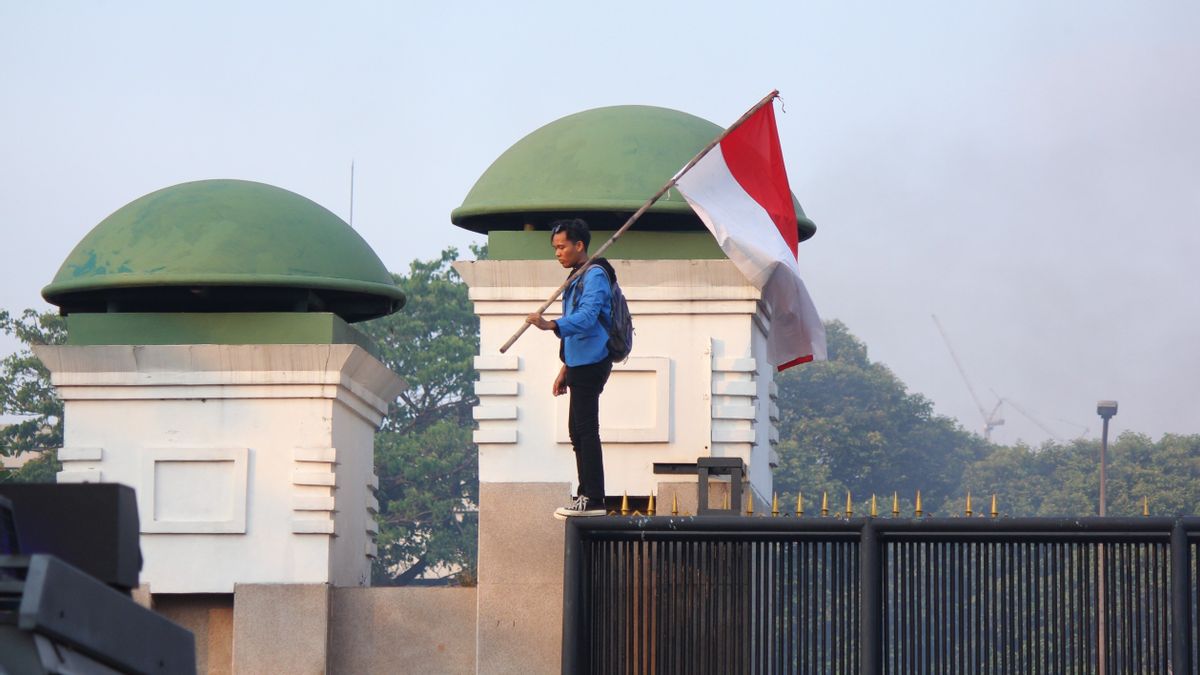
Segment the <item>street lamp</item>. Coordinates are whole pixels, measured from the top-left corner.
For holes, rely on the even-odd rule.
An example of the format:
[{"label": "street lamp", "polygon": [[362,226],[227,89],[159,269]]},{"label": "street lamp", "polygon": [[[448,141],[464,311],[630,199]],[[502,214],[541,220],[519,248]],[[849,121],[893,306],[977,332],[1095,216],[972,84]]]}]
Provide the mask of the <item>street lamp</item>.
[{"label": "street lamp", "polygon": [[[1099,675],[1106,675],[1106,644],[1105,627],[1106,619],[1105,598],[1106,592],[1105,585],[1105,558],[1104,543],[1098,545],[1099,568],[1098,573],[1098,611],[1099,616],[1097,638],[1098,671]],[[1098,401],[1097,412],[1103,420],[1102,439],[1100,461],[1099,514],[1103,518],[1106,514],[1106,461],[1109,419],[1117,413],[1118,406],[1116,401]]]},{"label": "street lamp", "polygon": [[1097,403],[1097,412],[1103,420],[1102,439],[1100,459],[1099,509],[1099,515],[1103,517],[1106,513],[1106,470],[1109,420],[1117,413],[1118,405],[1116,401],[1102,400]]}]

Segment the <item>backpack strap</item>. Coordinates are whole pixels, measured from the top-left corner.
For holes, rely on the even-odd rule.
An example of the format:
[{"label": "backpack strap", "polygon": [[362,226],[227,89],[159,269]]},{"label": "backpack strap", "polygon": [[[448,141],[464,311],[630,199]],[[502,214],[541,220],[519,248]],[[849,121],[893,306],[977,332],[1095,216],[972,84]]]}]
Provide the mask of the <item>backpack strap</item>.
[{"label": "backpack strap", "polygon": [[583,292],[585,280],[588,272],[592,269],[599,269],[604,275],[608,281],[611,288],[612,281],[604,267],[597,264],[592,264],[586,272],[577,279],[570,287],[572,294],[572,308],[577,309]]}]

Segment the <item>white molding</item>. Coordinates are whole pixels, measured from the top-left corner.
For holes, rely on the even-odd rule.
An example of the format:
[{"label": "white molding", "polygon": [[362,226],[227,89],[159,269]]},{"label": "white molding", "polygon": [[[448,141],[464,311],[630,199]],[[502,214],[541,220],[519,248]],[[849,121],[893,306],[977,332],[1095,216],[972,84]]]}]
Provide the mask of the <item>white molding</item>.
[{"label": "white molding", "polygon": [[388,403],[406,386],[401,379],[364,349],[355,345],[197,345],[63,345],[34,347],[34,351],[51,372],[51,380],[65,400],[88,399],[110,399],[335,398],[343,388],[382,415],[387,413]]},{"label": "white molding", "polygon": [[[145,533],[244,534],[246,530],[246,515],[249,448],[181,448],[161,447],[144,449],[142,457],[142,481],[137,494],[141,532]],[[168,494],[158,495],[158,465],[172,463],[229,464],[229,517],[222,520],[170,520],[157,518],[159,504],[173,496]],[[213,486],[206,484],[197,484],[195,490],[210,493]]]},{"label": "white molding", "polygon": [[337,452],[335,448],[294,448],[293,453],[293,458],[295,461],[324,463],[335,464]]},{"label": "white molding", "polygon": [[333,520],[325,519],[293,519],[291,523],[291,529],[293,534],[310,534],[335,535],[335,524]]},{"label": "white molding", "polygon": [[754,443],[756,439],[756,432],[753,428],[745,429],[714,429],[711,440],[715,443]]},{"label": "white molding", "polygon": [[99,469],[90,468],[86,469],[73,469],[60,471],[56,475],[56,483],[96,483],[103,482],[103,472]]},{"label": "white molding", "polygon": [[757,397],[757,383],[751,379],[737,380],[732,380],[725,379],[713,382],[712,389],[712,393],[716,395],[745,397],[753,399]]},{"label": "white molding", "polygon": [[336,487],[337,477],[335,473],[327,471],[309,471],[295,470],[292,475],[292,481],[293,485],[302,486],[311,486]]},{"label": "white molding", "polygon": [[516,444],[518,441],[518,430],[514,428],[510,429],[478,429],[473,432],[473,442],[477,444]]},{"label": "white molding", "polygon": [[98,447],[78,447],[64,446],[58,450],[58,458],[60,462],[83,461],[102,461],[104,452],[102,448]]},{"label": "white molding", "polygon": [[472,410],[473,419],[480,420],[516,420],[518,417],[518,410],[516,405],[502,404],[493,404],[489,405],[477,405]]},{"label": "white molding", "polygon": [[478,371],[520,371],[520,357],[516,355],[476,355],[473,360],[474,368]]},{"label": "white molding", "polygon": [[740,372],[755,373],[757,369],[756,359],[752,358],[742,358],[714,357],[712,368],[714,372]]},{"label": "white molding", "polygon": [[719,419],[742,420],[754,420],[756,417],[756,410],[754,405],[714,405],[712,408],[712,416],[714,420]]},{"label": "white molding", "polygon": [[514,380],[487,380],[474,382],[474,391],[477,396],[514,396],[519,394],[519,383]]},{"label": "white molding", "polygon": [[335,499],[331,496],[322,496],[294,495],[292,499],[292,507],[293,511],[322,511],[331,512],[335,510]]},{"label": "white molding", "polygon": [[[647,405],[652,407],[653,420],[649,425],[640,427],[618,426],[608,422],[602,413],[600,432],[602,443],[655,443],[668,442],[670,438],[670,426],[673,413],[671,409],[671,359],[664,357],[630,357],[626,362],[614,364],[606,389],[606,393],[601,395],[601,406],[604,406],[605,396],[609,396],[613,383],[625,373],[653,373],[655,385]],[[567,422],[569,417],[569,396],[559,396],[556,401],[557,412],[556,441],[561,444],[571,444]]]}]

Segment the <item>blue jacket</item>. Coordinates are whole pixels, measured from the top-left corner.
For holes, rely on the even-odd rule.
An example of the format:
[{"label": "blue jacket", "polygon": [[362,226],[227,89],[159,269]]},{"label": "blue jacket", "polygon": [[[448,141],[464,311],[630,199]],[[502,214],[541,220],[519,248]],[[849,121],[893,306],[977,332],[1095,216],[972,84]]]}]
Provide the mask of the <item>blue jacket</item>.
[{"label": "blue jacket", "polygon": [[[572,282],[564,292],[562,302],[563,316],[556,320],[556,333],[562,340],[562,358],[567,366],[576,367],[600,362],[608,357],[608,327],[611,323],[611,289],[608,277],[601,268],[593,266],[580,278]],[[582,284],[582,294],[578,290]]]}]

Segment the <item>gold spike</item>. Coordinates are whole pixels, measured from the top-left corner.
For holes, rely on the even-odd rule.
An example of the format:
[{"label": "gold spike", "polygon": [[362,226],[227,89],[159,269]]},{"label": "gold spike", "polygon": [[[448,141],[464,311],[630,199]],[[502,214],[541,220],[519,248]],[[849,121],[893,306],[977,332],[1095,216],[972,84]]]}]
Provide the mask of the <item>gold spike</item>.
[{"label": "gold spike", "polygon": [[648,502],[647,509],[647,515],[652,516],[656,515],[656,511],[655,496],[653,492],[651,492]]},{"label": "gold spike", "polygon": [[750,516],[754,516],[754,500],[753,493],[751,490],[747,497],[746,511],[746,515]]},{"label": "gold spike", "polygon": [[1143,501],[1143,516],[1149,516],[1150,514],[1148,503],[1148,497],[1144,496]]},{"label": "gold spike", "polygon": [[853,515],[853,509],[851,495],[850,491],[848,489],[846,497],[846,505],[845,514],[847,518],[852,517]]},{"label": "gold spike", "polygon": [[827,492],[823,492],[822,498],[821,515],[824,516],[828,516],[828,503]]},{"label": "gold spike", "polygon": [[725,492],[723,499],[723,507],[726,511],[730,509],[730,492]]},{"label": "gold spike", "polygon": [[672,496],[672,502],[671,513],[673,516],[679,514],[678,502],[677,497],[677,493],[673,491]]},{"label": "gold spike", "polygon": [[622,495],[623,496],[620,508],[620,514],[624,516],[630,514],[629,502],[627,492]]},{"label": "gold spike", "polygon": [[973,515],[971,495],[969,491],[968,492],[966,498],[965,516],[969,518]]},{"label": "gold spike", "polygon": [[916,494],[915,511],[915,516],[919,518],[922,517],[923,512],[922,509],[922,505],[921,494],[919,489]]},{"label": "gold spike", "polygon": [[772,516],[779,516],[780,514],[778,503],[778,494],[773,492],[772,508],[771,512]]},{"label": "gold spike", "polygon": [[898,493],[894,492],[893,496],[892,515],[894,517],[898,517],[900,512],[899,510]]},{"label": "gold spike", "polygon": [[871,501],[870,516],[873,518],[878,516],[877,501],[877,497],[873,493]]},{"label": "gold spike", "polygon": [[997,506],[997,497],[994,492],[991,499],[991,507],[990,514],[992,518],[996,518],[999,514]]},{"label": "gold spike", "polygon": [[795,513],[797,517],[801,517],[804,515],[803,498],[802,491],[797,495],[796,509]]}]

